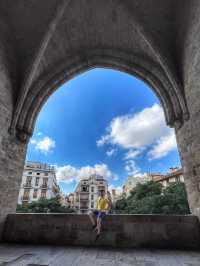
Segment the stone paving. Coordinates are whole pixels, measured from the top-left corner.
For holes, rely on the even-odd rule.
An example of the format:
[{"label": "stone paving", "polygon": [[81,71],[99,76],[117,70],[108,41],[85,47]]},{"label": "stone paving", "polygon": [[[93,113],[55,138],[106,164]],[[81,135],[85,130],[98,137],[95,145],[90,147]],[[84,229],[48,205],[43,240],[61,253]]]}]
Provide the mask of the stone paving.
[{"label": "stone paving", "polygon": [[200,252],[196,251],[157,250],[141,249],[126,249],[122,250],[116,249],[91,248],[71,247],[40,246],[11,245],[2,244],[0,247],[0,266],[200,266]]}]

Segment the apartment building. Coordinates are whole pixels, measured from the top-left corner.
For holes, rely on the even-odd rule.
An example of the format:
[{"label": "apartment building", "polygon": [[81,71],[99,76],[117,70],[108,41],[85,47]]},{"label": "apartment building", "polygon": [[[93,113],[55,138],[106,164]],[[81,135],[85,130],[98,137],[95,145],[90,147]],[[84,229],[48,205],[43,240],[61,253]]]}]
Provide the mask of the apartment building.
[{"label": "apartment building", "polygon": [[103,189],[107,195],[108,189],[108,183],[102,176],[96,175],[92,175],[88,178],[84,179],[79,182],[75,191],[74,196],[74,204],[76,209],[78,213],[85,213],[89,210],[91,209],[91,210],[96,208],[96,202],[99,196],[99,192]]},{"label": "apartment building", "polygon": [[123,194],[127,197],[129,196],[132,189],[135,188],[138,183],[144,183],[148,181],[150,181],[150,179],[151,179],[149,175],[143,175],[145,176],[140,177],[142,176],[129,176],[125,182],[123,186]]},{"label": "apartment building", "polygon": [[175,167],[171,167],[168,173],[164,175],[160,174],[150,174],[151,180],[155,181],[153,182],[158,182],[162,184],[164,186],[162,187],[166,187],[171,183],[180,182],[184,183],[183,169]]},{"label": "apartment building", "polygon": [[24,168],[21,185],[20,188],[18,199],[18,204],[20,204],[27,205],[27,204],[32,202],[37,201],[41,198],[48,199],[50,199],[57,196],[60,192],[59,187],[57,183],[55,171],[54,167],[46,164],[44,164],[37,162],[26,162]]}]

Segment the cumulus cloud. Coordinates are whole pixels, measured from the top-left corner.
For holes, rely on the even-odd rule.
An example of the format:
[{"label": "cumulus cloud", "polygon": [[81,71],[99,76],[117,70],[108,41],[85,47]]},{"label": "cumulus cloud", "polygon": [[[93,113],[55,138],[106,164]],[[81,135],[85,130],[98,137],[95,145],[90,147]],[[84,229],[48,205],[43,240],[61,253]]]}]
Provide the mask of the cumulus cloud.
[{"label": "cumulus cloud", "polygon": [[149,152],[150,160],[157,159],[161,158],[165,156],[171,151],[176,149],[177,147],[176,138],[173,130],[171,130],[168,135],[161,137]]},{"label": "cumulus cloud", "polygon": [[54,140],[47,136],[45,136],[45,137],[39,140],[33,139],[29,142],[33,145],[34,145],[35,149],[38,150],[43,153],[46,154],[50,152],[54,149],[56,145]]},{"label": "cumulus cloud", "polygon": [[74,181],[78,181],[82,179],[87,178],[94,174],[96,174],[102,176],[106,179],[108,179],[117,180],[118,176],[112,173],[111,171],[106,164],[96,164],[93,166],[85,166],[80,168],[76,168],[70,165],[66,165],[61,167],[56,167],[56,175],[59,181],[64,181],[62,182],[70,183]]},{"label": "cumulus cloud", "polygon": [[63,181],[67,183],[72,183],[76,177],[77,175],[77,170],[76,168],[71,166],[72,165],[67,165],[60,167],[56,167],[56,176],[59,181]]},{"label": "cumulus cloud", "polygon": [[[143,151],[153,145],[155,145],[154,148],[155,152],[158,150],[164,149],[163,147],[165,146],[164,142],[169,142],[167,137],[172,131],[166,124],[163,110],[160,105],[155,104],[151,107],[145,108],[140,112],[117,117],[112,120],[108,128],[105,130],[108,132],[97,141],[97,146],[99,147],[108,144],[116,145],[129,151],[124,155],[127,160],[136,158]],[[166,155],[173,149],[174,149],[174,145],[167,145],[169,149],[165,149],[165,152],[160,152],[160,157],[154,155],[154,153],[151,154],[152,158],[156,159]],[[159,144],[159,148],[155,148],[158,146]]]}]

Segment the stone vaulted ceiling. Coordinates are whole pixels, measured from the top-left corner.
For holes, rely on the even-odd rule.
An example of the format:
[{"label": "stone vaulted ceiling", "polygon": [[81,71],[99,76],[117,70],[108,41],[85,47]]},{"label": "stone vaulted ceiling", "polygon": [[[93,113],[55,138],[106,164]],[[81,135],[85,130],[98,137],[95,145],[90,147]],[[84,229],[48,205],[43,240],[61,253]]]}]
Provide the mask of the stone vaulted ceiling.
[{"label": "stone vaulted ceiling", "polygon": [[16,133],[24,142],[32,133],[36,117],[40,109],[48,97],[64,82],[85,70],[98,66],[115,68],[137,76],[149,84],[158,96],[164,109],[167,123],[171,126],[180,126],[189,115],[185,100],[184,84],[187,76],[187,69],[184,64],[187,57],[187,49],[191,51],[194,49],[186,45],[194,29],[192,20],[197,19],[196,13],[200,5],[198,0],[101,0],[0,0],[0,74],[9,83],[11,88],[10,92],[13,104],[13,117],[10,129],[11,133]]}]

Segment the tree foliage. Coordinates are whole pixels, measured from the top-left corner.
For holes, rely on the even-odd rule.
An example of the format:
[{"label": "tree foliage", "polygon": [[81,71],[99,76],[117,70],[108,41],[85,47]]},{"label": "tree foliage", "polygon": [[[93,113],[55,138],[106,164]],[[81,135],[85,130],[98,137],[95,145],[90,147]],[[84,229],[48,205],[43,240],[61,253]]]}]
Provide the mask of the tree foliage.
[{"label": "tree foliage", "polygon": [[141,214],[189,214],[190,212],[187,199],[187,196],[184,183],[179,182],[175,183],[171,183],[167,188],[163,188],[161,184],[151,181],[143,184],[137,184],[135,188],[131,192],[128,198],[123,197],[123,198],[116,202],[116,213]]},{"label": "tree foliage", "polygon": [[58,197],[50,199],[41,199],[31,203],[27,205],[29,206],[18,205],[16,211],[22,213],[70,213],[74,212],[74,210],[60,204],[60,198]]}]

